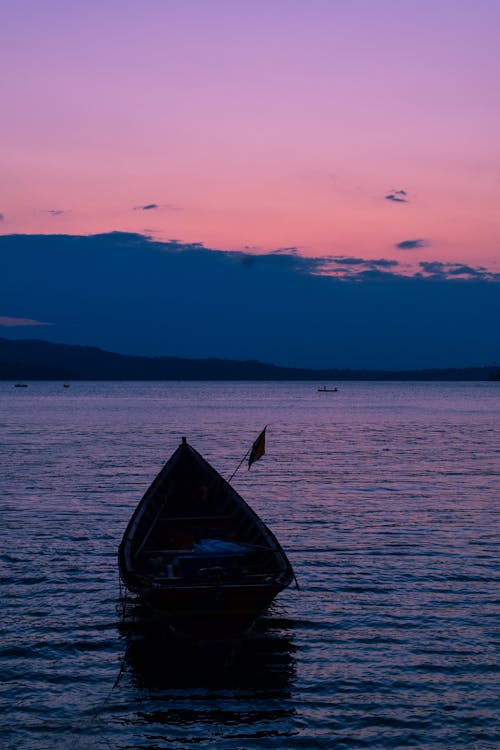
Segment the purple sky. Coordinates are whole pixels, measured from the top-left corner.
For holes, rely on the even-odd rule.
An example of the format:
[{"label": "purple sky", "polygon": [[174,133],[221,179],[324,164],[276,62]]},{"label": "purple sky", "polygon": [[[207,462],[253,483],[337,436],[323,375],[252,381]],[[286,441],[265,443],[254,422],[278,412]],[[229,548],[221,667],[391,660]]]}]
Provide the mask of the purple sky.
[{"label": "purple sky", "polygon": [[3,4],[0,28],[2,179],[0,183],[0,233],[91,233],[115,230],[145,232],[161,239],[175,238],[219,248],[262,252],[282,247],[297,247],[302,255],[319,256],[327,254],[395,259],[412,265],[422,261],[467,263],[500,270],[500,87],[499,0],[348,0],[188,0],[94,1],[18,0]]}]

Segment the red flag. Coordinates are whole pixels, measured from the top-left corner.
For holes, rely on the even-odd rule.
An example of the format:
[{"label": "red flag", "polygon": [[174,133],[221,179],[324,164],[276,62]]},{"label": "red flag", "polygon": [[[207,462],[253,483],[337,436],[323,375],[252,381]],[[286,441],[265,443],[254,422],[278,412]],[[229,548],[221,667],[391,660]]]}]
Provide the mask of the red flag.
[{"label": "red flag", "polygon": [[249,470],[252,464],[263,456],[265,452],[265,436],[267,425],[262,431],[253,444],[250,453],[248,461],[248,468]]}]

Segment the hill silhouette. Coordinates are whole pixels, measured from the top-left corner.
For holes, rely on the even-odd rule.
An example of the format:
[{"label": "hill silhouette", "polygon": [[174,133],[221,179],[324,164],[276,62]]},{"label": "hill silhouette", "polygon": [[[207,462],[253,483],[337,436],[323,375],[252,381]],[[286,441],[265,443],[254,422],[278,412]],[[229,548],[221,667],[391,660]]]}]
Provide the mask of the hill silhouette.
[{"label": "hill silhouette", "polygon": [[302,380],[325,381],[356,380],[488,380],[495,367],[474,367],[441,369],[401,370],[310,369],[283,367],[254,360],[242,361],[215,358],[191,359],[172,357],[152,357],[123,355],[88,346],[57,344],[42,340],[32,339],[15,340],[0,338],[0,380],[183,380],[239,380],[298,381]]}]

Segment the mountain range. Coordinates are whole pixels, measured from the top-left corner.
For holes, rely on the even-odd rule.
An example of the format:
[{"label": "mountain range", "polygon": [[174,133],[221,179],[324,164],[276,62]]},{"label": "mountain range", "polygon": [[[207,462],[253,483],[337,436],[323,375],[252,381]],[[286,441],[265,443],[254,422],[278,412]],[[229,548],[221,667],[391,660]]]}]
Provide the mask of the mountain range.
[{"label": "mountain range", "polygon": [[496,368],[491,366],[437,369],[401,370],[312,369],[285,367],[253,360],[244,361],[214,358],[193,359],[164,356],[160,357],[134,356],[120,354],[89,346],[58,344],[36,339],[19,339],[15,340],[0,338],[0,380],[109,380],[116,381],[151,380],[214,380],[245,381],[251,380],[274,381],[282,380],[295,381],[307,380],[320,381],[365,380],[433,380],[437,381],[454,380],[489,380]]}]

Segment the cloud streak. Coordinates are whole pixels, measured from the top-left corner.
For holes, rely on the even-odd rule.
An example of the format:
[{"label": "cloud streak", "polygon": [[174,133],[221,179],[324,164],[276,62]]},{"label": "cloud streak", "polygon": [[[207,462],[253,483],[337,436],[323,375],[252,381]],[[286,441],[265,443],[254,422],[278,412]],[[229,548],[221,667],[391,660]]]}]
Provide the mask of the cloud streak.
[{"label": "cloud streak", "polygon": [[11,327],[40,326],[49,326],[53,324],[49,323],[31,319],[5,316],[0,316],[0,326],[7,327]]},{"label": "cloud streak", "polygon": [[396,203],[409,203],[406,190],[401,189],[399,190],[391,190],[386,196],[385,194],[385,199]]},{"label": "cloud streak", "polygon": [[173,204],[169,204],[147,203],[149,204],[138,205],[133,208],[134,211],[154,211],[165,210],[174,211],[179,210],[179,207]]},{"label": "cloud streak", "polygon": [[416,239],[412,240],[405,240],[395,244],[395,248],[402,250],[412,250],[421,248],[426,246],[429,244],[423,239]]}]

